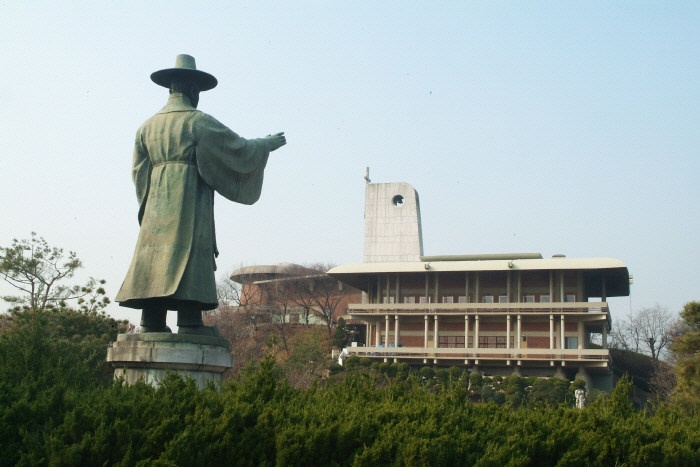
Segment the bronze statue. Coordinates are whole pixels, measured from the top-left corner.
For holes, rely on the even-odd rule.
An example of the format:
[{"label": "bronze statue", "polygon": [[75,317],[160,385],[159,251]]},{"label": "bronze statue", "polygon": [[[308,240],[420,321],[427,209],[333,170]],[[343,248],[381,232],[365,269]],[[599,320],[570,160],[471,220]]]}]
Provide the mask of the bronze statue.
[{"label": "bronze statue", "polygon": [[130,268],[115,301],[122,306],[142,309],[141,332],[171,332],[166,325],[166,310],[177,310],[179,333],[215,335],[217,331],[203,325],[201,311],[216,308],[215,257],[219,255],[216,245],[213,204],[215,191],[231,201],[253,205],[260,197],[264,170],[270,153],[287,143],[282,133],[247,141],[210,116],[196,109],[200,92],[210,90],[217,85],[216,77],[196,69],[194,57],[178,54],[175,67],[154,72],[150,77],[156,84],[171,89],[167,105],[142,125],[136,135],[132,173],[139,205],[140,232]]}]

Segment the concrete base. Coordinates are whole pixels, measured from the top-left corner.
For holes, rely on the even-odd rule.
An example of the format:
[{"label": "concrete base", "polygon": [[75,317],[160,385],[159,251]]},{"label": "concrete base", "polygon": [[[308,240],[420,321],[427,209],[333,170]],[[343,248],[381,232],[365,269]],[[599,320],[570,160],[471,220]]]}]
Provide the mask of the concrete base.
[{"label": "concrete base", "polygon": [[120,334],[108,350],[107,361],[115,370],[115,378],[123,378],[128,385],[141,380],[156,387],[165,378],[167,371],[187,375],[195,380],[199,388],[204,388],[209,380],[221,384],[223,372],[233,366],[233,360],[227,339],[216,337],[162,333],[144,333],[140,334]]}]

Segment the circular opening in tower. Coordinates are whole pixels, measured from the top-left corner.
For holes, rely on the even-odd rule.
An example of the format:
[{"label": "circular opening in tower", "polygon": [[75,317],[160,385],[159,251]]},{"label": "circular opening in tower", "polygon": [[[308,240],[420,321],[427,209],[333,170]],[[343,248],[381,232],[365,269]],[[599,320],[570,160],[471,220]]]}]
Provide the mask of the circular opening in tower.
[{"label": "circular opening in tower", "polygon": [[399,195],[395,195],[392,199],[392,202],[394,206],[400,207],[404,204],[404,200],[403,196]]}]

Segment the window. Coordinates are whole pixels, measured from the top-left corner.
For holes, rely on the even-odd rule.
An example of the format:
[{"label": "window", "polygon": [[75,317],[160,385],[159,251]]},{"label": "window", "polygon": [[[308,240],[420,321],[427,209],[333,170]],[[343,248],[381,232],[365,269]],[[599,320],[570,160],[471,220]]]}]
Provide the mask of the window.
[{"label": "window", "polygon": [[394,297],[392,296],[388,297],[384,296],[383,299],[383,303],[385,304],[390,303],[388,304],[393,304],[394,302]]},{"label": "window", "polygon": [[444,296],[442,300],[443,303],[454,303],[453,296]]},{"label": "window", "polygon": [[541,295],[540,298],[540,302],[544,303],[548,303],[551,302],[551,299],[549,295]]},{"label": "window", "polygon": [[[505,336],[479,336],[479,348],[506,348],[506,344],[507,340]],[[510,340],[510,348],[513,348],[514,339],[511,335]],[[470,336],[469,344],[471,344],[471,338]]]},{"label": "window", "polygon": [[503,296],[499,296],[499,303],[508,303],[508,296],[506,295],[501,295]]},{"label": "window", "polygon": [[484,295],[482,298],[483,303],[494,303],[494,296],[490,295]]},{"label": "window", "polygon": [[523,298],[523,302],[526,303],[534,303],[535,301],[535,296],[533,295],[525,295]]},{"label": "window", "polygon": [[566,337],[565,340],[565,349],[578,349],[578,338],[576,337]]},{"label": "window", "polygon": [[458,299],[458,303],[468,303],[468,296],[459,296]]},{"label": "window", "polygon": [[404,303],[415,303],[415,297],[411,296],[410,297],[406,296],[405,298],[404,296]]},{"label": "window", "polygon": [[569,295],[565,295],[565,302],[576,302],[576,295],[571,294]]},{"label": "window", "polygon": [[423,304],[428,303],[428,302],[427,298],[422,296],[423,297],[419,297],[419,303]]},{"label": "window", "polygon": [[464,336],[439,336],[439,347],[444,348],[464,348],[465,344],[464,343]]}]

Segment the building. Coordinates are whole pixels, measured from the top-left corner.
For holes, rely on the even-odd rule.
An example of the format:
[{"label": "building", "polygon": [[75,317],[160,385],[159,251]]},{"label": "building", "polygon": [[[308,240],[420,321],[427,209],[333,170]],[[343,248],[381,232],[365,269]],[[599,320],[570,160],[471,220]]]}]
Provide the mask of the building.
[{"label": "building", "polygon": [[230,279],[240,285],[238,296],[233,300],[239,304],[238,311],[266,318],[275,323],[281,323],[305,325],[327,325],[337,322],[338,316],[342,316],[350,303],[359,303],[361,299],[360,291],[328,276],[324,271],[290,263],[277,263],[279,264],[242,267],[231,274]]},{"label": "building", "polygon": [[[629,296],[630,276],[627,267],[619,260],[603,258],[573,259],[558,255],[546,260],[539,254],[509,254],[442,256],[423,256],[420,217],[417,194],[409,184],[371,184],[368,179],[365,209],[365,263],[335,267],[328,271],[329,275],[362,291],[362,303],[349,304],[346,317],[350,323],[362,324],[365,328],[364,337],[345,353],[384,362],[406,362],[412,365],[463,366],[486,375],[511,375],[577,378],[585,379],[588,386],[612,390],[611,357],[606,345],[611,323],[607,297]],[[591,335],[601,335],[602,348],[591,343]],[[376,261],[383,256],[391,260]]]}]

